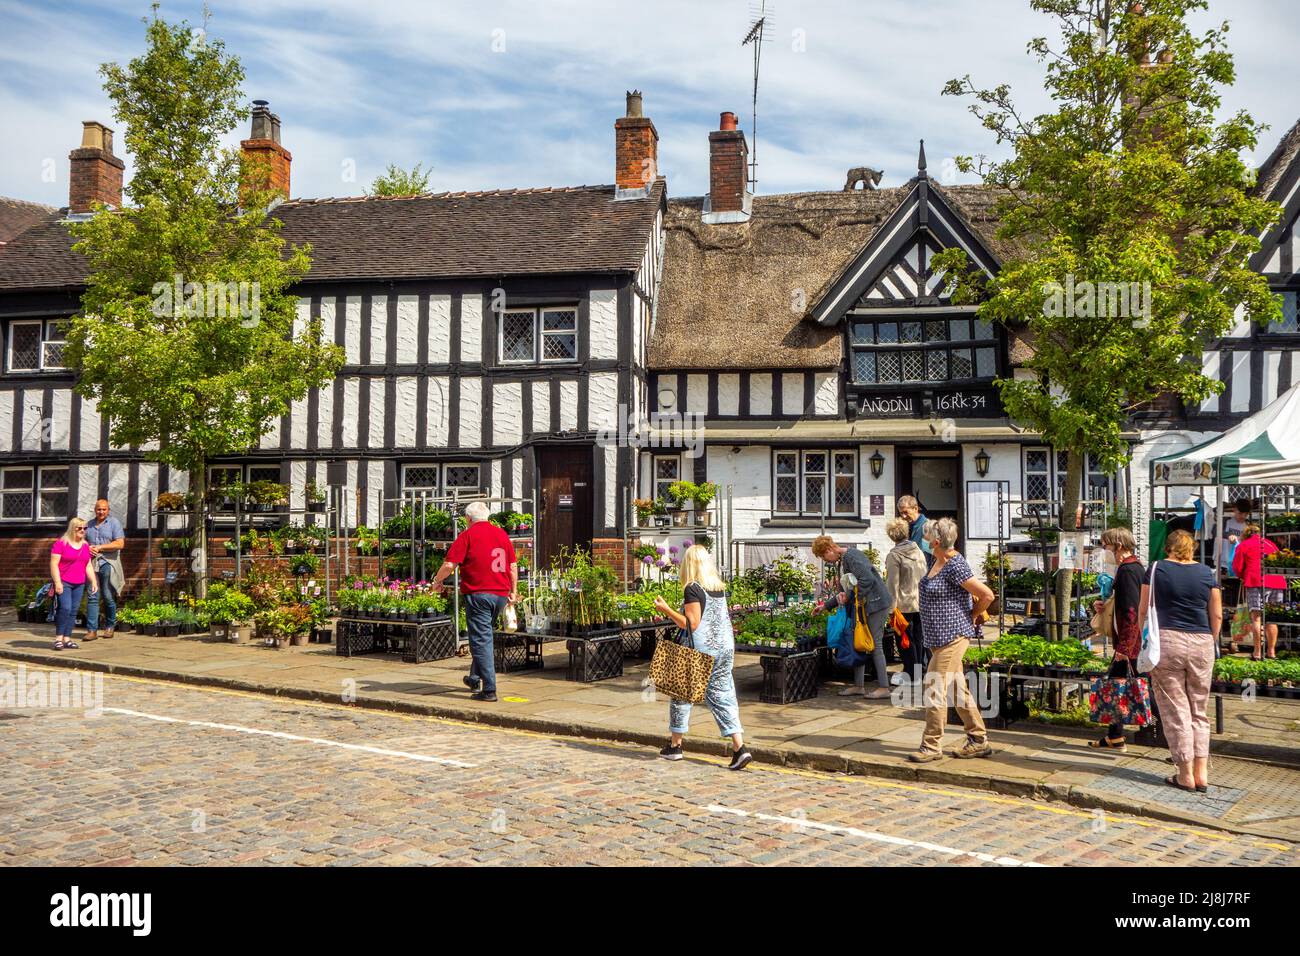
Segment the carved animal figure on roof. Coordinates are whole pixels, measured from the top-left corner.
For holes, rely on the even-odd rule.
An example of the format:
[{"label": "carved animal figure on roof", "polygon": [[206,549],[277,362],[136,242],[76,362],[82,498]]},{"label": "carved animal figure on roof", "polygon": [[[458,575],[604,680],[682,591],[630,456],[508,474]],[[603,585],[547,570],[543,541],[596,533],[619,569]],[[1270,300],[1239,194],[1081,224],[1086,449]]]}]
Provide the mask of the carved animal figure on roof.
[{"label": "carved animal figure on roof", "polygon": [[883,171],[877,170],[867,167],[855,167],[848,170],[846,182],[843,191],[855,191],[860,182],[863,189],[873,190],[877,188],[883,175]]}]

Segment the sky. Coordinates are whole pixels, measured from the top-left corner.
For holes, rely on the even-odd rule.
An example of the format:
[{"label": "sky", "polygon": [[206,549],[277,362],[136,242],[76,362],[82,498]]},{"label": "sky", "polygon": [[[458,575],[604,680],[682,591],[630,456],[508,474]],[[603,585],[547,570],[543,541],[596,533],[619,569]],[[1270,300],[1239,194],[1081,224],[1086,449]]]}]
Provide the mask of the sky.
[{"label": "sky", "polygon": [[[708,139],[722,110],[735,111],[752,144],[752,47],[741,46],[759,0],[210,0],[209,34],[220,37],[245,66],[247,99],[267,99],[282,121],[282,142],[291,152],[294,197],[358,196],[388,164],[432,168],[430,189],[441,191],[612,183],[614,174],[614,120],[624,112],[625,90],[639,88],[660,136],[659,165],[674,197],[707,191]],[[999,152],[962,100],[939,95],[945,80],[968,73],[982,86],[1010,83],[1022,110],[1045,110],[1041,65],[1025,51],[1030,38],[1048,33],[1050,21],[1023,0],[770,0],[770,39],[763,45],[758,101],[758,193],[842,188],[847,168],[865,165],[884,170],[883,186],[899,185],[915,174],[919,140],[925,139],[930,175],[948,182],[971,181],[955,171],[951,156]],[[126,62],[143,49],[146,1],[24,3],[0,0],[0,195],[61,206],[67,203],[68,152],[79,145],[83,119],[115,124],[97,67],[107,61]],[[1300,115],[1300,100],[1287,71],[1300,35],[1289,0],[1214,0],[1197,27],[1229,19],[1238,83],[1224,93],[1224,112],[1245,108],[1269,126],[1252,160],[1258,165]],[[169,20],[202,24],[202,0],[163,0],[160,13]],[[248,133],[243,128],[229,135],[231,146]]]}]

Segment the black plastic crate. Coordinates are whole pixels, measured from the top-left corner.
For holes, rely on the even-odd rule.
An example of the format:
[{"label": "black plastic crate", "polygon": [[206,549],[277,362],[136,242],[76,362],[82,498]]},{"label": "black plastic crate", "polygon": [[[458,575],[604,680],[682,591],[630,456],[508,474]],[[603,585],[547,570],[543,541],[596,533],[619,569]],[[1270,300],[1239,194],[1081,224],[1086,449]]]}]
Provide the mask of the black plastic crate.
[{"label": "black plastic crate", "polygon": [[572,681],[591,682],[621,676],[623,672],[623,640],[620,632],[581,639],[571,639],[566,642],[569,655],[567,678]]},{"label": "black plastic crate", "polygon": [[403,653],[403,661],[407,663],[421,663],[454,657],[457,649],[457,637],[450,618],[437,621],[408,624],[400,629],[404,634],[406,641]]},{"label": "black plastic crate", "polygon": [[530,669],[542,668],[543,664],[541,651],[542,643],[541,639],[523,632],[511,632],[495,631],[493,640],[494,669],[499,673],[507,673]]},{"label": "black plastic crate", "polygon": [[786,704],[812,698],[817,695],[817,685],[821,654],[815,650],[777,656],[764,655],[759,658],[763,673],[763,682],[759,700],[766,703]]},{"label": "black plastic crate", "polygon": [[375,645],[376,629],[380,626],[376,623],[368,621],[340,620],[337,627],[336,644],[336,656],[350,657],[356,654],[370,653],[376,649]]}]

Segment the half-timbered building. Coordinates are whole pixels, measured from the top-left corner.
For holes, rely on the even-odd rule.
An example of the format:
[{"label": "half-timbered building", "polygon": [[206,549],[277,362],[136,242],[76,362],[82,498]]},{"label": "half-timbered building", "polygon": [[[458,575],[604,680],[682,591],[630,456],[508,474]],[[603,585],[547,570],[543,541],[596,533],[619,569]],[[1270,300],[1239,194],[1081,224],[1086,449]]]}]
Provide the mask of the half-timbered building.
[{"label": "half-timbered building", "polygon": [[[286,200],[272,210],[288,243],[311,245],[312,267],[296,288],[300,320],[318,319],[347,357],[334,382],[303,397],[245,454],[212,462],[211,479],[275,480],[290,486],[291,506],[302,508],[307,481],[343,487],[345,525],[377,524],[383,502],[410,490],[535,499],[543,559],[561,546],[621,545],[623,499],[614,490],[635,482],[633,450],[595,441],[598,432],[617,428],[617,408],[643,404],[646,345],[661,274],[665,184],[656,171],[657,132],[629,94],[629,115],[617,120],[615,185],[448,193],[412,197]],[[63,322],[78,309],[87,265],[71,248],[68,221],[87,214],[93,200],[120,205],[122,161],[112,154],[111,130],[89,123],[82,148],[73,151],[70,208],[42,216],[0,250],[0,312],[5,365],[0,380],[0,533],[5,536],[4,583],[40,576],[39,559],[70,514],[90,514],[96,496],[107,496],[131,533],[143,528],[151,497],[164,490],[185,492],[187,477],[149,459],[147,448],[116,448],[94,402],[75,394],[73,376],[62,366]],[[280,121],[259,104],[244,151],[266,157],[287,194],[291,156],[279,141]]]}]

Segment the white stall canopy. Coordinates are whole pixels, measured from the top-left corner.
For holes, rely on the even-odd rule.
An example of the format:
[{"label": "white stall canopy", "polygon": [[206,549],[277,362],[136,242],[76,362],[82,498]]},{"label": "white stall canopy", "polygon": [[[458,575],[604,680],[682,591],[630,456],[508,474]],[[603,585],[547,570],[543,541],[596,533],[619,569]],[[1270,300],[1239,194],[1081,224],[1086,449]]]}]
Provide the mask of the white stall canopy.
[{"label": "white stall canopy", "polygon": [[1153,485],[1174,486],[1300,484],[1300,384],[1291,388],[1266,407],[1220,435],[1178,453],[1154,459],[1151,463]]}]

